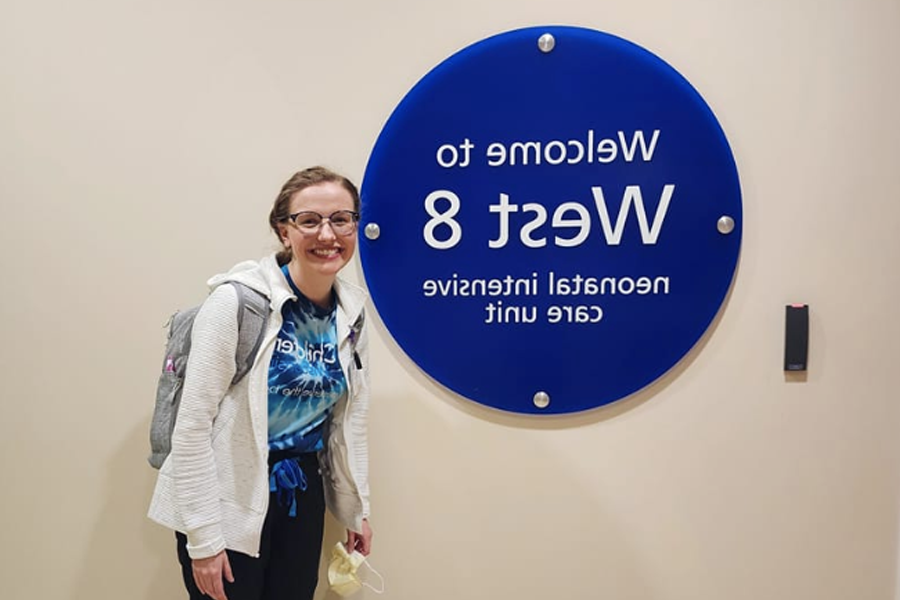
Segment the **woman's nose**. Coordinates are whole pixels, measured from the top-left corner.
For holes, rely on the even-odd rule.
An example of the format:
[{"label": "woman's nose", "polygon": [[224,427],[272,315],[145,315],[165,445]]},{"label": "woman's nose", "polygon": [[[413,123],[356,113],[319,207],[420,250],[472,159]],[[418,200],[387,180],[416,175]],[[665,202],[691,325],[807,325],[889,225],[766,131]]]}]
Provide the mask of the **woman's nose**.
[{"label": "woman's nose", "polygon": [[322,222],[319,228],[318,235],[318,239],[323,240],[332,240],[336,238],[331,222],[325,218]]}]

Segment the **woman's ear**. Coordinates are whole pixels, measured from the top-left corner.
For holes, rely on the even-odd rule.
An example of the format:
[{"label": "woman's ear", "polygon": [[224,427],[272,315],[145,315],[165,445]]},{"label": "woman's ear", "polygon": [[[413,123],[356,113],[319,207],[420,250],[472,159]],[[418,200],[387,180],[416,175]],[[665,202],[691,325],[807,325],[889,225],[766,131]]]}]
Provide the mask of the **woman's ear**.
[{"label": "woman's ear", "polygon": [[290,239],[289,239],[287,227],[283,225],[279,225],[278,230],[279,236],[285,248],[290,248]]}]

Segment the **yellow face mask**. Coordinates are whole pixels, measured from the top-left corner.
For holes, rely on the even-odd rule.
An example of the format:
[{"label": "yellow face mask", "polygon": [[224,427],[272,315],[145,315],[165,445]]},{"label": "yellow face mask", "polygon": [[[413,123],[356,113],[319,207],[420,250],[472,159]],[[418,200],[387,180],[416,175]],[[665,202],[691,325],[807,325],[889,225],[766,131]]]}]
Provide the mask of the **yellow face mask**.
[{"label": "yellow face mask", "polygon": [[[364,585],[380,595],[384,590],[383,578],[367,562],[367,558],[356,550],[349,554],[343,542],[338,542],[333,549],[328,569],[328,579],[330,587],[334,592],[343,597],[349,596],[357,592]],[[368,567],[381,581],[381,589],[377,589],[368,583],[360,580],[357,572],[360,566],[365,563]]]}]

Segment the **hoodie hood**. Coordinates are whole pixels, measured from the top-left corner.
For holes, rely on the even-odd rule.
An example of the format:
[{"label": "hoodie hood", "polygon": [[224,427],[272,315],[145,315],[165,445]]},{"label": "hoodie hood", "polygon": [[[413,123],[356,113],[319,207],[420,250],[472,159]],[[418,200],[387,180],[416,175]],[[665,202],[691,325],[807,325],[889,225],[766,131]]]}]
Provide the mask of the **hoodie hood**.
[{"label": "hoodie hood", "polygon": [[[220,285],[230,282],[237,282],[245,285],[268,297],[273,309],[279,309],[286,300],[295,298],[281,270],[274,253],[257,261],[249,260],[238,263],[228,271],[211,277],[207,283],[211,291]],[[339,306],[347,319],[352,323],[356,321],[363,309],[367,296],[365,290],[339,277],[335,279],[334,288],[338,298]]]},{"label": "hoodie hood", "polygon": [[221,273],[213,276],[207,282],[210,292],[222,284],[229,282],[239,282],[258,291],[265,293],[269,292],[269,286],[262,275],[261,268],[261,261],[246,260],[237,264],[225,273]]}]

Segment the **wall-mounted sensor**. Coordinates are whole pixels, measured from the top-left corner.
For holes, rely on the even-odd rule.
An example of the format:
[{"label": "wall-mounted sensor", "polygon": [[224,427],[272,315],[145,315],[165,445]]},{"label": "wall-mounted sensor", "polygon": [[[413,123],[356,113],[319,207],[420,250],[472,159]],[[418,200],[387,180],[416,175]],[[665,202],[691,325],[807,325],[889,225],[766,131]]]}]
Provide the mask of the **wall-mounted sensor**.
[{"label": "wall-mounted sensor", "polygon": [[788,304],[786,308],[784,371],[807,371],[807,366],[809,327],[809,309],[807,304]]}]

